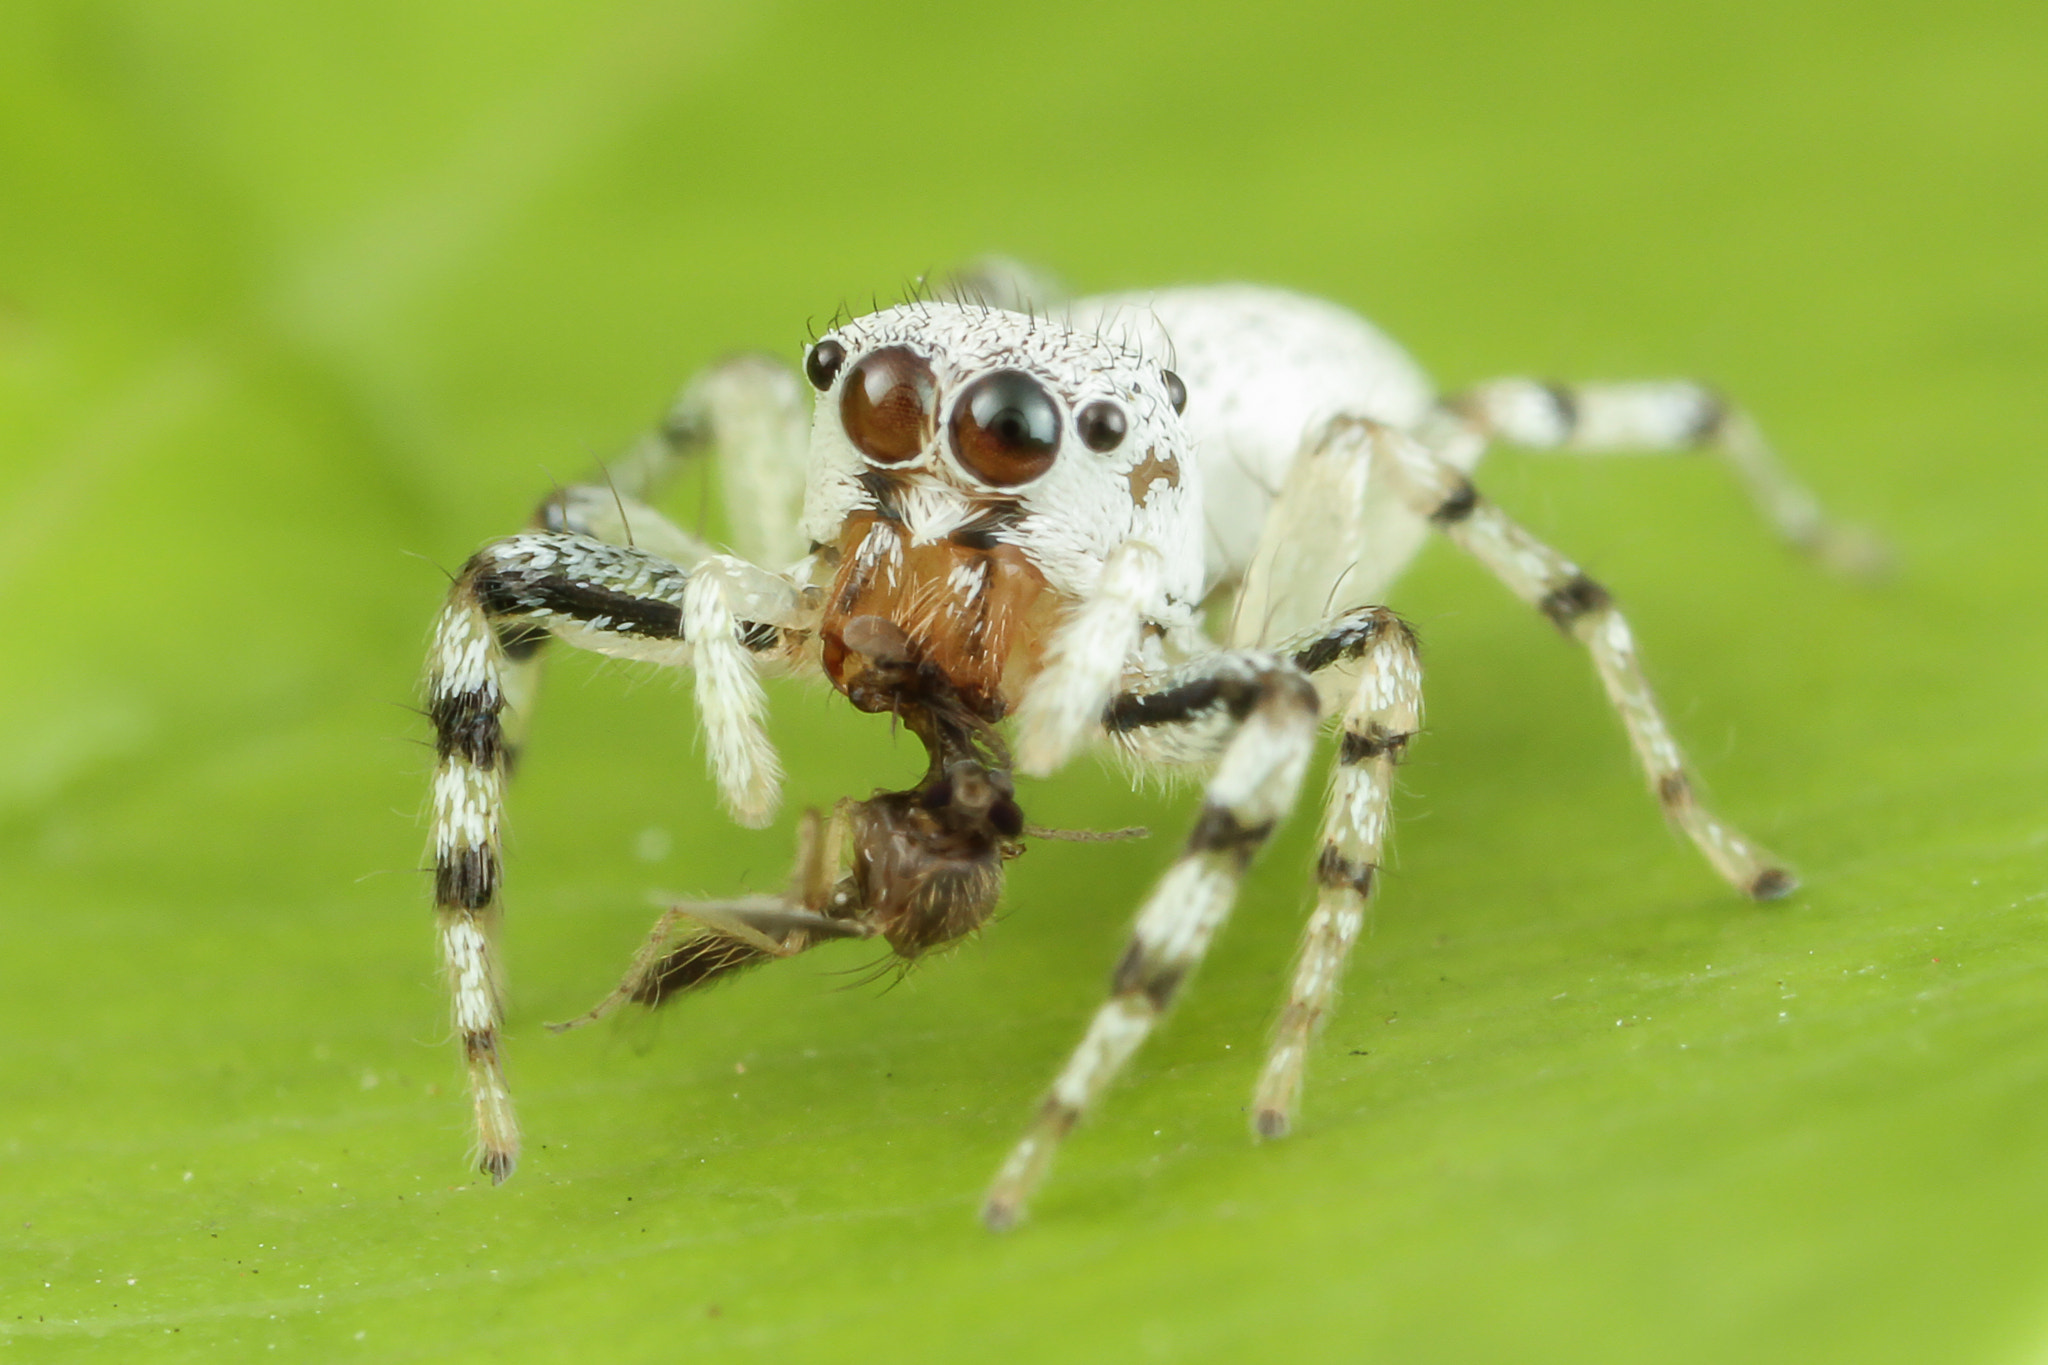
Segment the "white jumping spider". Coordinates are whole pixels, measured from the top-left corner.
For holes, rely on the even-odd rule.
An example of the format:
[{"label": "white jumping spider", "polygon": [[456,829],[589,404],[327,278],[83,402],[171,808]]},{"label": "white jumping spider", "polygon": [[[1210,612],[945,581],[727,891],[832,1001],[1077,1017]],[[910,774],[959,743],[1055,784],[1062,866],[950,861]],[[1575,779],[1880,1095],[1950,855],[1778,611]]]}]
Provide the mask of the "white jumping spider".
[{"label": "white jumping spider", "polygon": [[[905,960],[955,940],[987,920],[1027,830],[1011,774],[1048,774],[1095,740],[1135,763],[1206,769],[1205,803],[1184,848],[1144,901],[1104,1005],[996,1180],[983,1214],[997,1228],[1015,1221],[1062,1140],[1152,1029],[1228,913],[1245,867],[1293,806],[1318,731],[1334,719],[1340,740],[1314,871],[1319,893],[1253,1103],[1256,1133],[1276,1138],[1292,1123],[1309,1046],[1332,1001],[1378,875],[1394,766],[1419,723],[1421,676],[1411,629],[1377,601],[1434,528],[1587,649],[1661,807],[1724,878],[1749,897],[1779,897],[1795,883],[1780,863],[1700,805],[1610,595],[1477,493],[1468,476],[1490,443],[1583,450],[1703,451],[1728,461],[1784,538],[1849,571],[1871,566],[1871,542],[1833,529],[1779,467],[1747,418],[1692,382],[1566,386],[1509,378],[1442,400],[1404,352],[1347,310],[1279,290],[1231,285],[1058,302],[1038,279],[998,263],[955,281],[944,301],[922,298],[835,326],[803,356],[816,416],[794,374],[758,356],[723,362],[687,386],[664,427],[594,481],[548,498],[532,529],[489,544],[462,567],[436,629],[429,688],[438,752],[432,820],[440,935],[473,1097],[482,1168],[500,1182],[512,1172],[520,1143],[500,1060],[500,995],[494,958],[504,781],[541,646],[548,637],[605,654],[689,669],[716,785],[735,820],[758,827],[776,808],[779,768],[763,730],[762,673],[818,674],[862,711],[891,714],[923,742],[930,763],[918,783],[806,818],[791,892],[671,909],[600,1012],[626,1000],[652,1005],[721,975],[835,938],[881,938]],[[716,451],[742,558],[718,551],[662,518],[645,500],[679,463]],[[1015,713],[1015,754],[998,727]]]}]

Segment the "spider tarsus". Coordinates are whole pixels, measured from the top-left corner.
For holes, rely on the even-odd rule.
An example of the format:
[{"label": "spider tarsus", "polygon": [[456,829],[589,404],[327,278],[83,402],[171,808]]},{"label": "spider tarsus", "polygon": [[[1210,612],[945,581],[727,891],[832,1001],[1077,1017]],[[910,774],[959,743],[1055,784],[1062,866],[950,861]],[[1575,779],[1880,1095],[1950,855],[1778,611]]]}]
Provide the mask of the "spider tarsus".
[{"label": "spider tarsus", "polygon": [[1775,900],[1787,896],[1797,889],[1799,884],[1797,877],[1788,870],[1777,867],[1765,867],[1754,876],[1744,890],[1750,898],[1759,901]]},{"label": "spider tarsus", "polygon": [[1829,572],[1866,586],[1882,585],[1893,577],[1897,566],[1896,554],[1888,542],[1864,528],[1853,526],[1826,526],[1813,535],[1803,548]]},{"label": "spider tarsus", "polygon": [[984,1205],[981,1216],[984,1225],[990,1232],[1003,1233],[1012,1230],[1021,1219],[1021,1206],[1013,1201],[1001,1198],[990,1198]]},{"label": "spider tarsus", "polygon": [[1286,1137],[1290,1133],[1292,1124],[1291,1118],[1284,1110],[1273,1108],[1260,1108],[1254,1115],[1254,1132],[1260,1140],[1275,1140]]},{"label": "spider tarsus", "polygon": [[494,1187],[504,1184],[513,1174],[517,1164],[517,1151],[487,1151],[479,1160],[478,1169],[489,1176]]}]

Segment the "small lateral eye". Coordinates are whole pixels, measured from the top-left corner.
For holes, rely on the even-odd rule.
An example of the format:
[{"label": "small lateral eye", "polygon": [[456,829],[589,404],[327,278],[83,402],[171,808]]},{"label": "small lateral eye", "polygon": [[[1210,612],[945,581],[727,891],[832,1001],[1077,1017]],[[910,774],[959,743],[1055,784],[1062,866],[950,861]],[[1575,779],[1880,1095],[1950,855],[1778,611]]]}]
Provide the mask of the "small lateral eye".
[{"label": "small lateral eye", "polygon": [[814,388],[822,392],[830,388],[844,362],[846,355],[843,345],[833,338],[826,338],[813,346],[805,358],[804,367],[806,376]]},{"label": "small lateral eye", "polygon": [[950,425],[954,453],[967,472],[986,483],[1002,487],[1021,485],[1043,475],[1055,459],[1060,437],[1059,407],[1036,379],[1016,370],[1004,370],[983,376],[965,388],[957,402]]},{"label": "small lateral eye", "polygon": [[1127,419],[1122,409],[1112,402],[1100,400],[1085,406],[1076,416],[1076,429],[1084,444],[1093,451],[1103,453],[1113,450],[1121,443],[1127,432]]},{"label": "small lateral eye", "polygon": [[1166,387],[1170,403],[1177,414],[1184,412],[1187,400],[1187,393],[1184,383],[1177,374],[1170,370],[1162,370],[1161,374]]},{"label": "small lateral eye", "polygon": [[871,460],[886,464],[899,463],[917,456],[931,440],[936,427],[937,387],[930,363],[905,347],[893,346],[874,351],[857,361],[848,373],[840,402],[842,426],[856,447]]}]

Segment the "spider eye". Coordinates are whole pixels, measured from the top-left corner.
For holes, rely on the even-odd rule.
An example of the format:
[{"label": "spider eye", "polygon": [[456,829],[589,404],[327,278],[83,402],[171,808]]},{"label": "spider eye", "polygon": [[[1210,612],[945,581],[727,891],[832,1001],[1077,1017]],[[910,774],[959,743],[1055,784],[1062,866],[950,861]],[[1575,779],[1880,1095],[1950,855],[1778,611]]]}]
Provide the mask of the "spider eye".
[{"label": "spider eye", "polygon": [[900,463],[919,454],[935,432],[936,382],[928,361],[905,347],[896,346],[880,349],[859,360],[849,372],[840,403],[842,424],[849,438],[869,459],[886,464]]},{"label": "spider eye", "polygon": [[1057,405],[1037,380],[1019,371],[1005,370],[983,376],[961,393],[950,424],[954,453],[966,470],[987,484],[1006,487],[1024,484],[1042,475],[1052,464],[1060,439],[1060,420]]},{"label": "spider eye", "polygon": [[1166,387],[1170,403],[1177,414],[1184,412],[1187,400],[1187,393],[1184,383],[1177,374],[1170,370],[1162,370],[1161,374]]},{"label": "spider eye", "polygon": [[1113,450],[1121,443],[1127,432],[1127,419],[1122,409],[1115,404],[1105,400],[1089,404],[1076,415],[1076,429],[1084,444],[1093,451],[1103,453]]},{"label": "spider eye", "polygon": [[817,343],[805,357],[804,366],[806,376],[815,388],[822,392],[830,387],[844,362],[846,355],[843,345],[836,340],[828,338]]}]

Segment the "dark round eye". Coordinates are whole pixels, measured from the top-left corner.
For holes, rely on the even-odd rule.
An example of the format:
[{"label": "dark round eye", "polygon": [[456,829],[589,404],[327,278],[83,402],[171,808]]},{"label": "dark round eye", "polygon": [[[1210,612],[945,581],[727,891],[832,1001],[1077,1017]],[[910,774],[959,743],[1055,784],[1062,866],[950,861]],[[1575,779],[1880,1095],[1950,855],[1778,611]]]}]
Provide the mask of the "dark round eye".
[{"label": "dark round eye", "polygon": [[1187,395],[1185,385],[1178,375],[1170,370],[1162,370],[1161,374],[1166,386],[1170,403],[1176,413],[1183,413],[1187,402]]},{"label": "dark round eye", "polygon": [[1127,420],[1122,409],[1115,404],[1105,400],[1089,404],[1076,415],[1076,429],[1082,440],[1091,450],[1102,453],[1115,449],[1123,440],[1127,432]]},{"label": "dark round eye", "polygon": [[929,362],[906,348],[898,346],[880,349],[862,358],[850,369],[840,402],[842,425],[855,446],[871,459],[881,463],[898,463],[918,455],[935,432],[936,384]]},{"label": "dark round eye", "polygon": [[1060,417],[1053,399],[1036,380],[1019,371],[999,371],[980,378],[962,392],[950,423],[954,454],[969,473],[989,484],[1008,487],[1023,484],[1042,475],[1051,465],[1059,443]]},{"label": "dark round eye", "polygon": [[836,340],[827,337],[812,347],[804,362],[806,376],[815,388],[821,392],[829,389],[844,362],[846,354],[843,346]]},{"label": "dark round eye", "polygon": [[1025,822],[1023,812],[1014,800],[1003,798],[992,804],[988,812],[989,823],[1000,833],[1013,838],[1023,833]]}]

